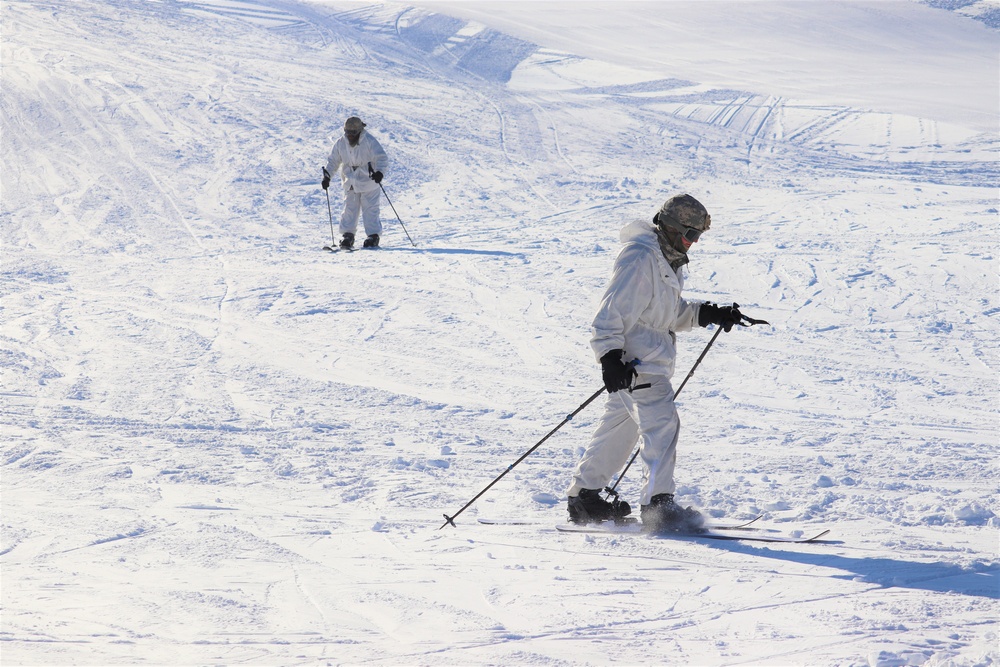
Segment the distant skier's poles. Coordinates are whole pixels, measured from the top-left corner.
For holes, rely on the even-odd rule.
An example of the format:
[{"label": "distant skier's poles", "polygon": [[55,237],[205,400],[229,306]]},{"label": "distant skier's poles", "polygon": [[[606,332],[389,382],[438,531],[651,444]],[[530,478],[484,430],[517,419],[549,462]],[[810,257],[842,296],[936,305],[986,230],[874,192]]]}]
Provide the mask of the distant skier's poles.
[{"label": "distant skier's poles", "polygon": [[[414,248],[416,246],[405,227],[400,217],[396,211],[384,188],[380,182],[378,184],[386,198],[396,217]],[[368,163],[369,175],[371,176],[374,172],[371,162]]]},{"label": "distant skier's poles", "polygon": [[[331,235],[331,248],[336,247],[336,243],[332,215],[332,210],[328,193],[328,189],[324,188],[325,193],[328,206],[328,211],[330,223]],[[325,180],[329,181],[330,175],[326,167],[323,167],[323,172]]]},{"label": "distant skier's poles", "polygon": [[[677,398],[704,358],[720,334],[725,329],[721,326],[718,326],[714,334],[673,396],[673,401]],[[611,496],[617,497],[616,489],[618,485],[624,477],[630,467],[638,456],[640,450],[638,447],[613,485],[604,489]],[[756,320],[743,315],[740,326],[751,326],[755,324],[770,324],[762,320]],[[735,308],[739,304],[734,304]]]}]

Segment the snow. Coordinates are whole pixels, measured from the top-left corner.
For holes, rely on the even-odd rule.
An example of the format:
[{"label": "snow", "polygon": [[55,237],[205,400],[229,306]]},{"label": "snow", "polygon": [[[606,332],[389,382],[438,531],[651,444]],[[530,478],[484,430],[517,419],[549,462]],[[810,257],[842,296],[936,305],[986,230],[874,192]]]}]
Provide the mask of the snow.
[{"label": "snow", "polygon": [[[998,34],[983,3],[828,3],[362,3],[277,0],[50,0],[2,4],[2,289],[0,293],[1,648],[5,664],[685,664],[990,665],[1000,661],[997,448]],[[600,387],[599,370],[589,350],[589,325],[618,248],[618,229],[681,191],[696,195],[712,212],[713,228],[695,247],[686,284],[688,297],[733,302],[773,325],[722,334],[680,396],[679,499],[718,519],[747,520],[789,535],[831,530],[831,544],[778,544],[559,533],[571,471],[601,410],[585,408],[443,530],[442,524]],[[329,255],[330,221],[319,171],[345,117],[363,117],[394,159],[383,185],[416,245],[384,202],[384,249]],[[678,384],[714,332],[699,330],[679,336]],[[684,57],[666,57],[654,41],[666,29]],[[627,501],[637,497],[639,474],[631,470],[619,487]],[[526,520],[526,525],[482,525],[485,517]]]},{"label": "snow", "polygon": [[483,22],[534,43],[581,56],[607,61],[642,71],[664,73],[715,86],[788,97],[817,104],[852,106],[969,125],[983,131],[996,131],[1000,79],[997,75],[997,31],[962,16],[907,0],[814,3],[791,0],[746,1],[740,0],[678,0],[655,7],[643,1],[573,3],[573,11],[567,11],[568,2],[513,2],[427,2],[423,5]]}]

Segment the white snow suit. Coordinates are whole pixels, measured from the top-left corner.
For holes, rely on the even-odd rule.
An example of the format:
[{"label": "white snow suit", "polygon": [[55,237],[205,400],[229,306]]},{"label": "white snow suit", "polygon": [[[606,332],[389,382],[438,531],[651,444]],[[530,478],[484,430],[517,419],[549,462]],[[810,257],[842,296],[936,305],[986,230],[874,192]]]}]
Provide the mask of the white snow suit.
[{"label": "white snow suit", "polygon": [[675,332],[691,330],[697,323],[700,302],[689,302],[682,298],[683,274],[670,266],[660,250],[655,232],[650,223],[635,220],[620,231],[624,247],[616,259],[611,279],[594,320],[591,346],[598,360],[609,351],[624,348],[623,362],[639,359],[637,384],[650,383],[648,388],[610,393],[607,399],[605,412],[574,473],[574,481],[567,495],[576,496],[583,489],[603,489],[626,463],[637,440],[645,467],[641,504],[648,504],[653,495],[675,492],[673,476],[680,422],[673,401],[674,392],[670,382],[675,363]]},{"label": "white snow suit", "polygon": [[385,173],[389,163],[387,155],[378,141],[365,130],[362,130],[357,146],[351,146],[346,137],[342,137],[335,143],[328,161],[327,169],[331,175],[340,172],[345,196],[344,208],[340,223],[340,233],[356,233],[359,217],[363,218],[365,232],[369,235],[383,233],[380,218],[380,186],[371,179],[368,168],[369,162],[373,170]]}]

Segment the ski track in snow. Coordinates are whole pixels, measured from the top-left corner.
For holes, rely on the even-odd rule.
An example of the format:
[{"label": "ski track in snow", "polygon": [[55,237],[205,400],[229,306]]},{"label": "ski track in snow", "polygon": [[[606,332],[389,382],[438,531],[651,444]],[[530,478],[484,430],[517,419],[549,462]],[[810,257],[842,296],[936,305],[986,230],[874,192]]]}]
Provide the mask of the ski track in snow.
[{"label": "ski track in snow", "polygon": [[[997,532],[997,137],[943,122],[703,85],[667,71],[657,76],[535,45],[477,23],[406,5],[233,0],[126,2],[9,0],[3,4],[2,266],[0,371],[3,607],[0,631],[5,664],[729,664],[983,665],[996,663],[1000,561]],[[571,471],[600,411],[589,407],[443,531],[439,525],[591,394],[601,382],[587,343],[591,317],[617,251],[619,226],[684,190],[705,201],[716,222],[691,259],[687,296],[732,301],[773,325],[722,335],[680,398],[679,498],[714,517],[753,518],[769,531],[832,529],[833,544],[772,545],[556,533]],[[383,250],[328,254],[329,222],[318,173],[345,117],[360,114],[391,154],[386,190],[418,246],[412,247],[386,203]],[[678,382],[711,336],[697,330],[679,337]],[[476,516],[532,518],[528,526],[480,526]],[[619,488],[632,501],[640,486],[635,472]]]}]

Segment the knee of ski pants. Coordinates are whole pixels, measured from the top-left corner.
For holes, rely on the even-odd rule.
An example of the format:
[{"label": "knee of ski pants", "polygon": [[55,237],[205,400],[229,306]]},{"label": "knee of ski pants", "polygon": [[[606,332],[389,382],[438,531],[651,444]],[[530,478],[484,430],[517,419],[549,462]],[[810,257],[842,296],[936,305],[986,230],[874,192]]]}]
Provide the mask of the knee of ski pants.
[{"label": "knee of ski pants", "polygon": [[640,374],[636,380],[636,385],[649,384],[648,388],[636,389],[631,393],[631,399],[634,404],[633,413],[638,422],[640,431],[646,434],[662,437],[664,433],[672,438],[680,423],[674,400],[674,391],[669,377],[661,375]]},{"label": "knee of ski pants", "polygon": [[366,193],[362,194],[362,217],[366,233],[370,235],[375,234],[381,235],[382,231],[382,225],[380,219],[380,208],[379,191],[372,193]]},{"label": "knee of ski pants", "polygon": [[362,209],[362,202],[360,194],[353,190],[347,190],[344,194],[344,201],[342,217],[342,221],[349,223],[352,222],[356,223],[360,216]]}]

